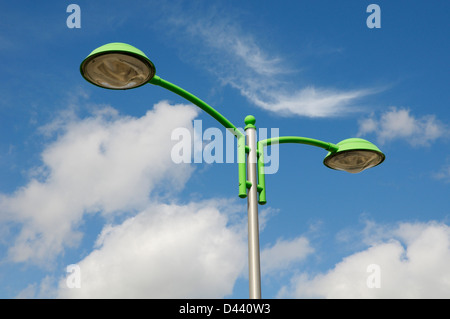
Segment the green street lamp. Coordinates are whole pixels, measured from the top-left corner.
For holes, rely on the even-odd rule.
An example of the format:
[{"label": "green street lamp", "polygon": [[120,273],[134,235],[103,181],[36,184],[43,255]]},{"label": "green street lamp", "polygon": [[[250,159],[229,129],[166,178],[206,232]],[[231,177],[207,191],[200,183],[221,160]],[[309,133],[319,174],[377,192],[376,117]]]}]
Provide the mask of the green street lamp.
[{"label": "green street lamp", "polygon": [[237,138],[238,156],[239,197],[247,199],[248,223],[249,295],[252,300],[261,298],[260,252],[259,239],[258,204],[266,204],[266,194],[263,153],[266,146],[285,143],[305,144],[326,149],[328,153],[323,162],[327,167],[352,173],[357,173],[380,164],[384,161],[385,155],[373,144],[363,139],[353,138],[334,144],[310,138],[293,136],[279,137],[256,141],[256,133],[255,118],[250,115],[245,118],[245,134],[240,131],[226,118],[212,107],[194,95],[156,75],[155,67],[148,57],[140,50],[130,45],[123,43],[111,43],[102,46],[91,52],[83,61],[80,66],[80,72],[87,81],[99,87],[115,90],[124,90],[139,87],[148,83],[162,87],[184,98],[208,113]]},{"label": "green street lamp", "polygon": [[153,64],[143,52],[130,45],[122,43],[111,43],[102,46],[93,51],[83,62],[80,67],[81,73],[85,79],[95,85],[105,88],[118,90],[122,90],[134,88],[144,85],[155,76],[156,71]]},{"label": "green street lamp", "polygon": [[333,169],[346,171],[352,173],[358,173],[368,168],[370,168],[380,164],[385,160],[385,156],[375,145],[368,141],[358,138],[351,138],[342,141],[337,144],[337,151],[328,153],[324,160],[325,165]]},{"label": "green street lamp", "polygon": [[325,166],[337,170],[346,171],[350,173],[357,173],[380,164],[384,161],[385,155],[373,144],[366,140],[358,138],[352,138],[344,140],[336,144],[334,144],[310,138],[293,136],[283,136],[259,141],[257,145],[258,159],[258,187],[260,190],[259,204],[266,204],[266,193],[264,167],[263,150],[265,146],[277,144],[288,143],[304,144],[322,148],[329,151],[323,162]]}]

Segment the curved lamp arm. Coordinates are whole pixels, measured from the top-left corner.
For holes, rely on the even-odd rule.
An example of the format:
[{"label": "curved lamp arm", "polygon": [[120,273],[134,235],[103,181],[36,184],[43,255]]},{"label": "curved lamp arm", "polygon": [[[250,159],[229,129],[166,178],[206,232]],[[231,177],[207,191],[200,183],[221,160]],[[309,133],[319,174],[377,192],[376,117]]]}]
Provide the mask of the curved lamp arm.
[{"label": "curved lamp arm", "polygon": [[212,107],[205,102],[194,95],[170,82],[163,79],[156,75],[148,82],[148,83],[162,87],[182,97],[197,106],[210,115],[233,134],[237,138],[238,152],[237,150],[238,158],[239,186],[239,197],[243,198],[247,197],[246,169],[245,164],[245,156],[246,152],[245,145],[245,134],[243,133],[225,117]]},{"label": "curved lamp arm", "polygon": [[285,136],[283,137],[278,137],[262,140],[257,143],[257,154],[258,158],[257,162],[258,168],[258,180],[259,202],[262,205],[266,203],[265,175],[264,170],[264,147],[270,145],[286,143],[304,144],[322,148],[332,153],[337,151],[339,147],[334,144],[310,138],[293,136]]},{"label": "curved lamp arm", "polygon": [[108,89],[123,90],[139,87],[148,83],[160,86],[174,93],[191,102],[203,110],[210,115],[231,132],[238,140],[239,195],[239,197],[245,198],[247,187],[246,179],[245,156],[246,151],[245,142],[245,135],[240,131],[227,119],[221,114],[209,105],[194,95],[179,87],[157,76],[155,66],[145,54],[144,52],[128,44],[116,42],[106,44],[92,51],[83,61],[80,66],[80,71],[83,77],[89,82],[97,86]]}]

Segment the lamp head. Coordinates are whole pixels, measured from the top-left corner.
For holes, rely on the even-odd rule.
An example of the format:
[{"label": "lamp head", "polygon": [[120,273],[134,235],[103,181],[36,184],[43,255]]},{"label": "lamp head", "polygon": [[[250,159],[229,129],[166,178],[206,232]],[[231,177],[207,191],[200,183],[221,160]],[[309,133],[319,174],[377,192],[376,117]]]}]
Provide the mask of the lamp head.
[{"label": "lamp head", "polygon": [[141,86],[145,84],[153,78],[155,74],[155,68],[153,64],[143,52],[133,46],[123,43],[109,43],[98,48],[91,52],[80,65],[80,71],[83,77],[92,84],[109,89],[122,90],[129,89]]},{"label": "lamp head", "polygon": [[364,170],[381,164],[385,160],[385,155],[372,143],[366,140],[358,138],[352,138],[341,141],[337,145],[339,150],[328,153],[324,160],[324,165],[333,169],[346,171],[352,173],[358,173]]}]

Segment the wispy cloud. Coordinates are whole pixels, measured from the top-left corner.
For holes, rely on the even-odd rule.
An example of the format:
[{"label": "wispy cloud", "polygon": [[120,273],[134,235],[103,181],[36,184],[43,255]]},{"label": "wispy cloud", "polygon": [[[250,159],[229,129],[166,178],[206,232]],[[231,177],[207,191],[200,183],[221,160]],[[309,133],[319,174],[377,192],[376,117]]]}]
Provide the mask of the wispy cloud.
[{"label": "wispy cloud", "polygon": [[[179,38],[181,42],[187,37],[199,45],[189,48],[197,62],[217,76],[223,84],[229,85],[235,88],[252,103],[266,110],[284,116],[329,117],[349,114],[360,110],[354,105],[357,100],[375,92],[371,89],[359,89],[342,90],[337,88],[319,87],[312,85],[297,87],[288,81],[286,76],[298,73],[297,69],[281,55],[276,52],[271,52],[260,43],[256,36],[245,31],[239,23],[239,19],[235,18],[230,12],[223,12],[216,8],[202,9],[200,13],[192,11],[180,13],[180,8],[173,6],[167,11],[169,18],[163,21],[173,30],[177,30],[171,34],[183,34]],[[184,48],[183,54],[187,53]]]},{"label": "wispy cloud", "polygon": [[399,108],[392,107],[391,109],[381,114],[379,118],[374,115],[359,121],[359,130],[358,135],[363,136],[367,134],[375,134],[380,144],[388,142],[392,140],[401,139],[405,139],[410,144],[414,146],[423,146],[428,145],[437,139],[448,135],[449,131],[447,127],[433,115],[427,115],[420,117],[413,116],[410,110],[405,108]]},{"label": "wispy cloud", "polygon": [[443,181],[447,183],[450,183],[450,159],[447,159],[447,161],[440,169],[440,170],[433,174],[433,176],[435,179]]},{"label": "wispy cloud", "polygon": [[329,117],[346,115],[350,112],[361,111],[361,109],[351,104],[358,99],[374,92],[371,90],[366,90],[342,91],[330,89],[326,89],[309,86],[297,91],[289,92],[283,89],[264,91],[266,90],[249,90],[240,86],[241,93],[251,100],[255,104],[269,111],[272,111],[284,116],[289,116],[294,115],[312,117]]}]

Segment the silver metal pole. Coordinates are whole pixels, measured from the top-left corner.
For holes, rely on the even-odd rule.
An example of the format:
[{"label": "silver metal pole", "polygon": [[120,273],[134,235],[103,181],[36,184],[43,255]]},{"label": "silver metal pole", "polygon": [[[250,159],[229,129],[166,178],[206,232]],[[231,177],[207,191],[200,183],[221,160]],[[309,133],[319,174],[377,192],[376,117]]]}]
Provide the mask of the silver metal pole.
[{"label": "silver metal pole", "polygon": [[250,299],[261,299],[261,283],[260,268],[259,233],[258,210],[257,187],[257,164],[256,141],[256,130],[253,125],[246,126],[247,144],[249,148],[249,152],[247,156],[247,177],[249,182],[251,182],[251,186],[248,191],[248,247],[249,269],[249,295]]}]

